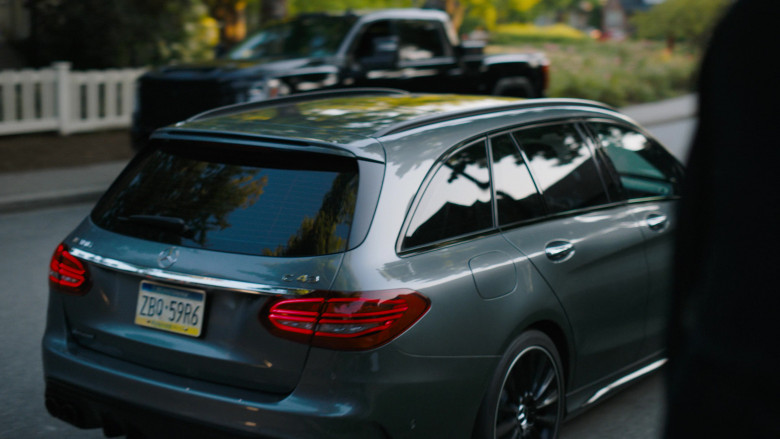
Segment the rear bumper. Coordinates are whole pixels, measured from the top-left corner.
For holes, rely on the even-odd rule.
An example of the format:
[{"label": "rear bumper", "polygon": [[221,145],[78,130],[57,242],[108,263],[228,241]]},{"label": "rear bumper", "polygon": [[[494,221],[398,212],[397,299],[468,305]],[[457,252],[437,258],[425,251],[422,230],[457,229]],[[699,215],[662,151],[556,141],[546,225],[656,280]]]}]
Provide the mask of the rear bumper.
[{"label": "rear bumper", "polygon": [[194,439],[232,436],[237,437],[257,437],[226,430],[220,427],[178,417],[169,413],[163,413],[100,394],[93,391],[50,379],[46,381],[45,405],[48,412],[53,416],[82,429],[101,428],[107,437],[127,436],[132,437],[185,437]]},{"label": "rear bumper", "polygon": [[[434,437],[469,438],[483,390],[495,362],[494,358],[439,358],[413,357],[391,350],[346,354],[342,352],[312,350],[308,363],[320,366],[307,367],[296,389],[288,395],[267,394],[194,380],[146,368],[85,349],[49,330],[42,341],[47,407],[52,415],[81,428],[102,428],[109,435],[139,435],[143,437],[194,437],[327,438],[427,438]],[[466,379],[484,369],[484,379]]]}]

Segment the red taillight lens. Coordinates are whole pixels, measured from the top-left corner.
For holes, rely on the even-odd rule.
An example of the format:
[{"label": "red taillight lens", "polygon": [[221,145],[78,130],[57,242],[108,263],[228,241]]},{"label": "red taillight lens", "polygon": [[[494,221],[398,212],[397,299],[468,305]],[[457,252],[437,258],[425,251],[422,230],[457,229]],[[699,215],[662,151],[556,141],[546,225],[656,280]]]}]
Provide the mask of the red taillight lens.
[{"label": "red taillight lens", "polygon": [[429,300],[417,292],[407,290],[378,291],[347,293],[319,291],[310,294],[303,298],[281,298],[273,299],[266,305],[261,313],[261,319],[276,335],[296,341],[310,343],[314,346],[342,350],[363,350],[375,348],[395,338],[422,317],[429,308]]},{"label": "red taillight lens", "polygon": [[50,261],[49,274],[49,284],[52,289],[64,293],[74,295],[81,295],[86,294],[89,286],[89,274],[84,264],[78,259],[68,252],[64,244],[60,244],[56,249]]}]

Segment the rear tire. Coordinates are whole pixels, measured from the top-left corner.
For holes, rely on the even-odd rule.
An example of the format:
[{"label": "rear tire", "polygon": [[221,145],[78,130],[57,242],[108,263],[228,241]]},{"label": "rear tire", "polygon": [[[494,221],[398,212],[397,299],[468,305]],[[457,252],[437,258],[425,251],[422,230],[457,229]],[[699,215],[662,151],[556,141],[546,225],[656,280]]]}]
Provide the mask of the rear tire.
[{"label": "rear tire", "polygon": [[524,333],[514,341],[500,362],[478,414],[474,437],[478,439],[554,439],[558,437],[559,429],[563,417],[565,395],[561,361],[555,345],[544,333],[535,330],[531,330]]}]

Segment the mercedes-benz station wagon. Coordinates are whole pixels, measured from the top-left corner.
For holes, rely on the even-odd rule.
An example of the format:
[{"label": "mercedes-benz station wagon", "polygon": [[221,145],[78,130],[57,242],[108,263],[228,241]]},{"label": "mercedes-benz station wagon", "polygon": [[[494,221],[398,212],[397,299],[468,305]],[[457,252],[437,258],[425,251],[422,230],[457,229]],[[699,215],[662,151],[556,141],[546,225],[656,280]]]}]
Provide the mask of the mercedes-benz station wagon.
[{"label": "mercedes-benz station wagon", "polygon": [[665,312],[670,290],[670,257],[682,165],[639,126],[609,107],[589,101],[411,94],[388,90],[357,89],[304,95],[216,109],[155,133],[150,145],[135,157],[80,225],[56,248],[49,267],[50,297],[43,347],[48,412],[81,428],[102,428],[106,436],[157,437],[368,438],[556,438],[562,420],[596,402],[622,384],[663,364]]}]

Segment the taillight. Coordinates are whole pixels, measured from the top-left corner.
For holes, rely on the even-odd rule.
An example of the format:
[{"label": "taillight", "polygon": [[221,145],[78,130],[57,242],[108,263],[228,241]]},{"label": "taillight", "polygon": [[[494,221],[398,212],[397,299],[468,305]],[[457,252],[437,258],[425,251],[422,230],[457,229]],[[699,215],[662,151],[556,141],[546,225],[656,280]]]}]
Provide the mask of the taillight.
[{"label": "taillight", "polygon": [[51,258],[49,270],[49,284],[52,289],[64,293],[74,295],[85,295],[89,287],[89,274],[84,263],[69,253],[64,244],[59,244]]},{"label": "taillight", "polygon": [[328,291],[316,291],[302,298],[289,298],[281,297],[270,300],[261,312],[261,319],[271,331],[278,336],[300,342],[309,343],[313,346],[341,350],[361,350],[372,349],[388,342],[398,336],[422,317],[429,308],[429,300],[420,294],[410,290],[386,290],[348,293]]}]

